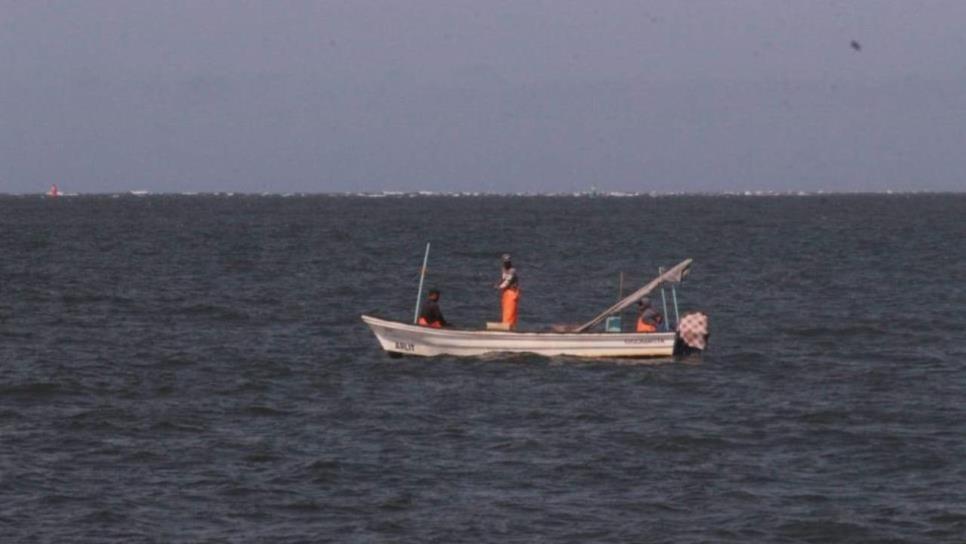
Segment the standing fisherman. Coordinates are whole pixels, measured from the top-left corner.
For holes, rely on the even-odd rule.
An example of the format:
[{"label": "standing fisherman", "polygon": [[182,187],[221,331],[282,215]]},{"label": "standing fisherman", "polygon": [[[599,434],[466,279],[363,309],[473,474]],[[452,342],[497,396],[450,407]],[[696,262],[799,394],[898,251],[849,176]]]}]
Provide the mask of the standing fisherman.
[{"label": "standing fisherman", "polygon": [[502,278],[500,283],[494,287],[501,290],[502,323],[506,325],[511,329],[515,328],[518,320],[519,284],[517,273],[511,262],[511,256],[508,254],[503,254],[502,259]]}]

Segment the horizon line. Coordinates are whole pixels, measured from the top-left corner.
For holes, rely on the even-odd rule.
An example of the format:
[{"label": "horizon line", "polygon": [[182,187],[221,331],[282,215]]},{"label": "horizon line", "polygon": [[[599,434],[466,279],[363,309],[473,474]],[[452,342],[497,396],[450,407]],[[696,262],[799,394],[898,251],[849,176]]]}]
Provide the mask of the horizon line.
[{"label": "horizon line", "polygon": [[[966,190],[944,190],[928,189],[906,190],[902,189],[868,190],[800,190],[796,189],[784,190],[759,189],[753,190],[701,191],[602,191],[598,190],[576,191],[518,191],[479,191],[465,190],[453,191],[417,190],[310,191],[236,191],[228,190],[206,191],[156,191],[141,189],[88,192],[61,192],[55,197],[102,196],[112,197],[127,196],[190,196],[301,197],[314,196],[337,197],[541,197],[602,197],[609,198],[691,196],[802,196],[859,195],[921,195],[966,194]],[[2,197],[22,197],[31,196],[54,197],[45,192],[0,192]]]}]

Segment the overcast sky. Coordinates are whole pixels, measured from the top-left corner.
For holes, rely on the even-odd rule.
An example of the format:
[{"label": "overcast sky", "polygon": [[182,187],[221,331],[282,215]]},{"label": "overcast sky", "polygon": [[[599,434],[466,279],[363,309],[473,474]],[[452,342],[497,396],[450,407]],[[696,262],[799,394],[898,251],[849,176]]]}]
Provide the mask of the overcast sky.
[{"label": "overcast sky", "polygon": [[0,192],[43,192],[52,182],[71,192],[105,192],[121,190],[291,192],[406,190],[563,191],[590,189],[637,191],[825,190],[966,190],[966,5],[965,1],[800,1],[385,1],[381,2],[101,1],[48,2],[0,0]]}]

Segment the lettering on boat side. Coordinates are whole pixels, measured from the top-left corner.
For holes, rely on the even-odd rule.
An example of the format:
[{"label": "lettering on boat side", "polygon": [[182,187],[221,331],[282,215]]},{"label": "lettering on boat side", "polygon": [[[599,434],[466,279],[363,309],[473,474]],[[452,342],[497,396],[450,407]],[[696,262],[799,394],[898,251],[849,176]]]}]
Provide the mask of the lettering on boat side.
[{"label": "lettering on boat side", "polygon": [[662,340],[658,338],[632,338],[630,339],[625,339],[624,342],[626,344],[639,344],[660,343]]},{"label": "lettering on boat side", "polygon": [[399,350],[411,352],[415,351],[415,345],[411,343],[397,342],[395,344],[395,349]]}]

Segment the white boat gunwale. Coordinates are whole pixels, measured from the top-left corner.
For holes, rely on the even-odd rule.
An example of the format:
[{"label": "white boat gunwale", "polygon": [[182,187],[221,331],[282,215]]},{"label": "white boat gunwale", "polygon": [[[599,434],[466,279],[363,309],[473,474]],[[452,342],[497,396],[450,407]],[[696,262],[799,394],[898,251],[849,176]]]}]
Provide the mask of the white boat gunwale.
[{"label": "white boat gunwale", "polygon": [[579,332],[533,331],[508,331],[449,327],[441,328],[430,327],[414,324],[363,314],[360,318],[367,323],[376,323],[382,325],[390,325],[394,327],[411,329],[429,335],[440,334],[446,336],[462,333],[467,333],[474,336],[481,335],[490,335],[514,337],[525,336],[549,336],[564,337],[585,338],[598,336],[615,337],[619,336],[650,337],[661,335],[676,335],[673,331],[650,333],[626,332]]}]

